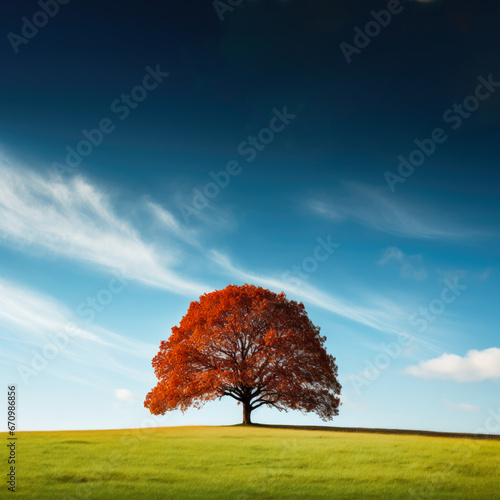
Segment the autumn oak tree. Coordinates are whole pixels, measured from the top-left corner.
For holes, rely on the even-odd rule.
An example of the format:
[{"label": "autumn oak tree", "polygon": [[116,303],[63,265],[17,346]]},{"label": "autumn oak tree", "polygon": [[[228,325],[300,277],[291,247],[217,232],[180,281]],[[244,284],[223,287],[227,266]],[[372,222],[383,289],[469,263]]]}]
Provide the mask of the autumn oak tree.
[{"label": "autumn oak tree", "polygon": [[202,295],[198,301],[193,301],[179,325],[172,328],[172,334],[167,341],[161,341],[160,349],[152,364],[159,383],[147,394],[144,405],[154,415],[177,409],[184,411],[191,407],[199,408],[206,402],[229,395],[243,405],[243,424],[251,424],[251,411],[265,405],[282,410],[290,409],[316,413],[325,421],[338,414],[341,386],[337,380],[338,370],[335,360],[324,348],[325,337],[320,337],[320,329],[309,320],[302,304],[287,299],[284,293],[276,294],[263,288],[246,284],[242,286],[230,285],[224,289]]}]

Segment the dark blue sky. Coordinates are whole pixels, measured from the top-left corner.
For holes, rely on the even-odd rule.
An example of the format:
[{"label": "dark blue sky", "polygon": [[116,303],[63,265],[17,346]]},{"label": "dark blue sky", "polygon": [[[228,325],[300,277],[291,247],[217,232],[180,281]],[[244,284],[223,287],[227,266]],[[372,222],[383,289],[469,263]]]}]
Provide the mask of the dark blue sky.
[{"label": "dark blue sky", "polygon": [[[338,424],[474,431],[483,424],[498,386],[498,332],[495,301],[498,296],[500,85],[500,3],[496,1],[426,0],[375,2],[336,0],[244,0],[220,19],[212,2],[68,1],[31,37],[25,21],[44,23],[43,0],[10,2],[1,13],[0,172],[0,318],[6,355],[6,376],[27,386],[26,413],[37,403],[36,393],[51,383],[59,396],[110,406],[101,419],[86,415],[26,421],[27,428],[67,428],[141,425],[143,396],[156,383],[149,365],[158,345],[201,293],[233,283],[253,282],[301,301],[328,339],[328,349],[337,357],[346,399]],[[69,321],[80,325],[83,332],[67,354],[57,357],[44,372],[30,378],[23,369]],[[386,344],[407,335],[414,340],[372,381],[367,371]],[[54,163],[65,165],[68,148],[85,150],[83,130],[93,130],[105,121],[108,128],[74,168],[54,171]],[[207,408],[205,416],[169,417],[163,424],[231,419],[234,408],[229,404]],[[339,244],[325,262],[312,260],[319,242],[330,239]],[[448,303],[441,300],[457,280],[468,288]],[[129,276],[122,294],[109,284],[119,270]],[[373,12],[394,10],[386,26],[375,25]],[[271,412],[261,419],[303,422],[301,415],[278,416]],[[363,47],[358,43],[367,29],[379,32]],[[413,393],[422,398],[407,399],[405,412],[395,412],[400,400]],[[100,359],[92,342],[105,343],[108,350]],[[440,312],[427,319],[421,308],[432,307]],[[449,428],[450,412],[459,412],[454,429]],[[66,370],[76,362],[79,367],[71,380]],[[153,89],[132,91],[144,82]],[[98,306],[89,306],[92,297],[100,297]],[[345,43],[354,48],[347,61]],[[112,292],[112,303],[100,304]]]},{"label": "dark blue sky", "polygon": [[[90,126],[108,111],[110,102],[139,82],[146,64],[158,64],[172,75],[120,130],[120,135],[104,143],[99,154],[108,163],[115,147],[127,147],[131,164],[114,167],[135,176],[139,158],[162,170],[156,159],[158,150],[186,156],[188,149],[197,165],[204,156],[225,158],[245,128],[260,127],[264,116],[281,103],[300,113],[300,119],[288,133],[291,144],[288,157],[277,151],[275,174],[299,176],[304,164],[314,164],[316,173],[329,179],[346,174],[371,183],[379,181],[379,163],[391,163],[416,137],[423,137],[440,124],[442,113],[454,103],[462,100],[472,92],[478,75],[498,74],[498,23],[500,12],[498,2],[437,1],[428,3],[402,1],[403,11],[348,65],[338,45],[342,42],[352,43],[354,26],[363,27],[371,18],[369,9],[381,10],[388,3],[330,2],[325,0],[312,2],[244,1],[220,21],[210,1],[165,6],[165,2],[105,2],[68,2],[46,26],[15,55],[8,40],[2,44],[1,133],[8,144],[22,143],[25,152],[43,147],[50,158],[60,156],[66,144],[78,139],[83,123]],[[499,92],[481,106],[481,112],[471,118],[411,180],[415,185],[449,187],[465,186],[472,192],[495,189],[494,139],[498,132]],[[3,33],[21,33],[22,15],[30,18],[39,8],[36,2],[21,1],[10,6],[0,22]],[[479,151],[486,164],[479,167],[485,175],[471,175],[469,154],[477,155]]]}]

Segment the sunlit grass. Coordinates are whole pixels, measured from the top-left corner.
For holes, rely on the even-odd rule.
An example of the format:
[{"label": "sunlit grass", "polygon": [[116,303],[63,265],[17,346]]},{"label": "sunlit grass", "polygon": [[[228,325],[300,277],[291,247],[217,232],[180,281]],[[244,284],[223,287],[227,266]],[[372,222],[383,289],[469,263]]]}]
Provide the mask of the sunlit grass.
[{"label": "sunlit grass", "polygon": [[83,499],[126,498],[143,499],[224,498],[241,500],[259,498],[337,498],[342,499],[377,498],[482,498],[490,500],[500,497],[498,489],[500,442],[494,441],[433,437],[246,427],[176,427],[135,430],[47,432],[18,433],[17,498]]}]

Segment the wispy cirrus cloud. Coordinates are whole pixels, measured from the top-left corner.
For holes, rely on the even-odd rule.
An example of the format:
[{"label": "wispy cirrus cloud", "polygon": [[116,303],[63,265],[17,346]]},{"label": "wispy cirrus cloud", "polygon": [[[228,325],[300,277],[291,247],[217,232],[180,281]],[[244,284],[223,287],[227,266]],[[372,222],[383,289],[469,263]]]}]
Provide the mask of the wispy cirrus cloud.
[{"label": "wispy cirrus cloud", "polygon": [[[71,312],[65,307],[52,298],[34,291],[26,287],[0,279],[0,316],[1,336],[6,339],[11,337],[7,332],[12,331],[17,332],[16,341],[31,343],[37,344],[40,339],[49,339],[51,334],[65,332],[72,316]],[[79,328],[72,333],[75,338],[99,344],[105,344],[101,338],[85,328]]]},{"label": "wispy cirrus cloud", "polygon": [[173,214],[157,203],[150,200],[147,200],[144,207],[153,215],[159,225],[167,230],[171,234],[189,244],[199,248],[200,246],[196,238],[196,231],[190,228],[185,227],[179,223]]},{"label": "wispy cirrus cloud", "polygon": [[500,348],[494,347],[480,351],[478,350],[469,350],[464,357],[454,354],[450,354],[446,353],[437,358],[432,359],[425,361],[421,361],[417,366],[410,366],[405,369],[406,373],[423,378],[431,378],[452,380],[460,382],[467,382],[500,379]]},{"label": "wispy cirrus cloud", "polygon": [[464,403],[454,403],[448,400],[444,399],[443,401],[446,405],[446,409],[451,410],[455,410],[471,412],[477,412],[481,409],[477,406]]},{"label": "wispy cirrus cloud", "polygon": [[[249,272],[234,265],[228,256],[217,251],[212,250],[209,255],[227,274],[239,280],[265,286],[277,292],[284,291],[290,298],[294,298],[316,306],[357,323],[388,334],[408,336],[407,323],[408,314],[404,309],[395,303],[376,294],[372,296],[365,294],[364,298],[365,305],[354,304],[346,300],[304,283],[298,288],[287,282],[280,279]],[[435,350],[435,346],[422,338],[411,334],[416,341]]]},{"label": "wispy cirrus cloud", "polygon": [[422,262],[422,255],[405,255],[398,247],[389,247],[384,250],[381,258],[376,262],[380,265],[383,266],[389,263],[396,265],[398,268],[400,277],[414,279],[418,281],[424,280],[427,274]]},{"label": "wispy cirrus cloud", "polygon": [[[207,287],[180,275],[173,270],[180,260],[180,253],[174,246],[160,249],[142,239],[140,234],[127,219],[118,216],[109,196],[81,177],[64,178],[40,174],[23,167],[13,167],[4,158],[0,162],[0,175],[2,179],[0,186],[0,234],[4,242],[25,251],[40,250],[108,271],[121,271],[129,278],[150,286],[166,289],[178,294],[190,295],[202,293]],[[183,233],[173,218],[166,220],[166,214],[153,205],[157,215],[163,218],[169,229],[177,235]]]},{"label": "wispy cirrus cloud", "polygon": [[[147,380],[151,378],[147,372],[130,368],[127,362],[130,358],[143,358],[146,367],[156,350],[156,346],[137,340],[128,338],[94,324],[88,324],[80,320],[65,306],[51,297],[37,292],[25,286],[0,279],[0,340],[2,344],[0,355],[4,361],[12,365],[25,366],[32,370],[33,353],[45,357],[50,370],[50,361],[55,358],[71,362],[72,374],[78,365],[84,374],[88,374],[89,367],[99,368],[114,372],[134,380]],[[67,374],[61,372],[59,367],[58,375],[65,378]],[[47,348],[48,355],[43,354]]]},{"label": "wispy cirrus cloud", "polygon": [[210,255],[214,261],[230,275],[244,281],[261,284],[273,289],[285,292],[305,299],[309,302],[335,313],[363,324],[372,328],[381,329],[381,326],[377,320],[370,311],[349,305],[332,296],[323,293],[311,286],[306,284],[302,284],[299,290],[291,284],[280,279],[263,276],[237,268],[231,261],[229,257],[217,251],[211,250]]},{"label": "wispy cirrus cloud", "polygon": [[130,390],[122,388],[114,390],[114,394],[115,398],[120,401],[123,401],[131,403],[135,403],[139,401]]},{"label": "wispy cirrus cloud", "polygon": [[366,227],[390,234],[407,238],[423,239],[456,240],[466,240],[472,237],[480,237],[491,236],[491,233],[485,230],[465,226],[442,214],[437,214],[435,208],[420,206],[414,206],[407,202],[402,202],[393,196],[389,196],[383,189],[361,183],[347,182],[342,184],[347,195],[337,195],[334,202],[315,200],[310,200],[305,204],[311,211],[337,223],[346,220],[351,220]]}]

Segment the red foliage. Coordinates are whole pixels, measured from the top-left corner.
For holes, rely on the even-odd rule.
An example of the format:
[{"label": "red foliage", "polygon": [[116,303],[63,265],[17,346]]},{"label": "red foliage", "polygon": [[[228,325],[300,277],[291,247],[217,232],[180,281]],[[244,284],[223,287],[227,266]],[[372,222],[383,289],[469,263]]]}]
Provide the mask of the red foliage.
[{"label": "red foliage", "polygon": [[159,382],[147,396],[144,404],[154,415],[177,409],[184,411],[191,406],[199,408],[206,402],[224,396],[231,396],[244,405],[244,423],[250,423],[250,411],[267,404],[280,410],[290,409],[316,413],[325,421],[338,414],[341,386],[337,379],[338,369],[334,359],[323,347],[326,337],[321,337],[319,328],[313,325],[307,316],[303,304],[288,300],[284,293],[277,294],[262,288],[246,284],[242,286],[230,285],[222,290],[202,295],[198,301],[193,301],[179,326],[173,327],[169,340],[161,342],[160,349],[152,363]]}]

